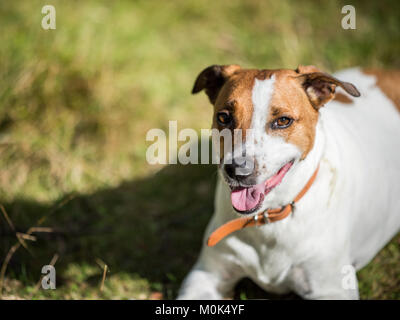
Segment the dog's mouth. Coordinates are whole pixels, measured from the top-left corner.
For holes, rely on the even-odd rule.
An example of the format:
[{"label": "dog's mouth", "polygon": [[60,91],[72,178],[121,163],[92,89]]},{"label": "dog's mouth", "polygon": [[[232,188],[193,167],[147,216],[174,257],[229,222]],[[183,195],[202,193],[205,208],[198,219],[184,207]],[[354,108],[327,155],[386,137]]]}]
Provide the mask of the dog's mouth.
[{"label": "dog's mouth", "polygon": [[263,202],[265,196],[278,185],[279,185],[286,174],[290,169],[295,161],[292,160],[279,169],[276,174],[275,174],[265,181],[259,184],[246,187],[240,187],[232,189],[231,194],[231,200],[233,208],[238,212],[242,214],[249,214],[254,212],[260,208]]}]

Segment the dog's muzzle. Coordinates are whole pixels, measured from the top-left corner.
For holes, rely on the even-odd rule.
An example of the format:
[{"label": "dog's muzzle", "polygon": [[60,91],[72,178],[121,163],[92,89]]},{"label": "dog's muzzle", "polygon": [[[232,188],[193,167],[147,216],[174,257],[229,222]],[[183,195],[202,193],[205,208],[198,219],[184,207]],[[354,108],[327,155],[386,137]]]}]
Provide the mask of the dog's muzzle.
[{"label": "dog's muzzle", "polygon": [[231,163],[225,163],[223,169],[225,172],[227,177],[238,182],[246,185],[250,185],[255,184],[255,178],[254,174],[256,170],[256,164],[254,159],[250,157],[243,157],[241,158],[233,158]]}]

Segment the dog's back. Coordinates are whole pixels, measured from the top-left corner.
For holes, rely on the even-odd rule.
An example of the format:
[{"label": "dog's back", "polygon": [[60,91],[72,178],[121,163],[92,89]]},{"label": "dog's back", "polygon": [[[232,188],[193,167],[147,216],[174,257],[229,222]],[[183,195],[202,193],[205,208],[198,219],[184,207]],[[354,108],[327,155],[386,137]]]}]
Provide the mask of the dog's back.
[{"label": "dog's back", "polygon": [[344,101],[332,101],[329,107],[321,111],[321,119],[327,134],[327,148],[325,159],[333,164],[333,168],[340,168],[341,173],[335,182],[337,195],[348,199],[341,202],[351,208],[351,249],[355,265],[359,269],[369,262],[374,256],[400,229],[400,89],[400,71],[362,71],[358,69],[351,69],[337,73],[336,77],[354,82],[361,93],[361,98]]}]

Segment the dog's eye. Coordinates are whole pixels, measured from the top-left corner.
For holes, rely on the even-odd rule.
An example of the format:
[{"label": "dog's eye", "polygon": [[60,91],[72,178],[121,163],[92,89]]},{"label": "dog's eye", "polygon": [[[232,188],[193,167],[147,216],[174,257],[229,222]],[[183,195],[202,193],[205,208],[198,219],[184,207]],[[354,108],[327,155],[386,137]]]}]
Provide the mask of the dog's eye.
[{"label": "dog's eye", "polygon": [[281,117],[277,119],[272,123],[272,129],[284,129],[288,127],[292,124],[293,121],[294,120],[288,117]]},{"label": "dog's eye", "polygon": [[221,111],[223,112],[218,112],[216,117],[219,124],[223,126],[227,126],[231,124],[232,122],[232,117],[229,113],[228,111]]}]

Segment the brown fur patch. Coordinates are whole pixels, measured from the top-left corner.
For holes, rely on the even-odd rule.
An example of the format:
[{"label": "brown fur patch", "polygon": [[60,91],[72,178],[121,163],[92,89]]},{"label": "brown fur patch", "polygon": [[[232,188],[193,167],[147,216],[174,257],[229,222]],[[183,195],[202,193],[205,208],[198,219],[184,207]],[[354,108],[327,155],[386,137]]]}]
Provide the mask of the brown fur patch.
[{"label": "brown fur patch", "polygon": [[339,92],[340,93],[336,93],[334,99],[332,100],[345,104],[352,104],[353,102],[353,100],[348,96],[344,94]]},{"label": "brown fur patch", "polygon": [[318,68],[312,65],[305,66],[300,64],[296,70],[297,73],[303,73],[301,74],[316,72],[322,72]]},{"label": "brown fur patch", "polygon": [[368,75],[372,75],[376,77],[378,86],[385,94],[389,99],[393,101],[399,111],[400,111],[400,70],[386,70],[370,69],[366,69],[362,71]]},{"label": "brown fur patch", "polygon": [[[302,152],[302,159],[304,159],[313,147],[315,136],[315,129],[318,119],[318,112],[311,104],[305,92],[296,79],[296,73],[291,70],[282,70],[274,74],[276,78],[273,95],[270,104],[270,112],[267,118],[267,133],[273,135],[282,136],[286,141],[299,147]],[[274,120],[281,117],[288,117],[294,119],[292,125],[285,129],[272,129],[271,126]]]},{"label": "brown fur patch", "polygon": [[256,70],[241,70],[230,77],[222,88],[216,101],[214,109],[213,128],[223,129],[217,125],[215,114],[220,111],[226,109],[230,111],[234,119],[234,124],[232,129],[240,129],[245,130],[250,127],[253,109],[252,102],[252,95],[251,88],[253,87]]},{"label": "brown fur patch", "polygon": [[[231,76],[226,82],[220,91],[214,106],[213,122],[212,127],[220,130],[225,129],[217,123],[216,118],[217,113],[223,110],[228,110],[233,117],[233,126],[227,129],[232,129],[232,139],[233,137],[233,129],[242,129],[242,139],[244,139],[247,130],[250,126],[253,112],[252,97],[252,93],[251,88],[253,87],[255,76],[258,70],[249,70],[241,69]],[[221,136],[220,143],[220,158],[222,159],[224,155],[224,140]]]}]

